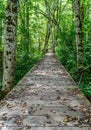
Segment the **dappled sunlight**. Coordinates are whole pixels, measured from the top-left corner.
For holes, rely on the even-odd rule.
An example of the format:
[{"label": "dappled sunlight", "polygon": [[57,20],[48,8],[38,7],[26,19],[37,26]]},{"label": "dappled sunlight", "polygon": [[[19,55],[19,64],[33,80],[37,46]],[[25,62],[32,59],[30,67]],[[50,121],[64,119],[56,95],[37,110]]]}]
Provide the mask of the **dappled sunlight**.
[{"label": "dappled sunlight", "polygon": [[[56,126],[64,127],[62,126],[67,127],[65,126],[71,127],[77,125],[80,127],[89,125],[90,121],[90,114],[88,117],[88,115],[90,111],[90,105],[89,101],[85,98],[81,91],[77,87],[74,81],[70,76],[63,66],[58,62],[53,53],[52,55],[51,55],[46,55],[43,60],[40,61],[31,72],[31,69],[20,82],[16,86],[6,97],[3,102],[2,101],[4,108],[3,106],[0,110],[0,121],[5,125],[2,130],[8,130],[8,127],[6,127],[6,124],[11,125],[11,129],[13,125],[14,126],[18,127],[19,126],[34,127],[30,129],[35,130],[34,126],[38,127],[42,127],[38,129],[40,130],[46,130],[46,126],[47,128],[48,126],[47,130],[56,130]],[[42,129],[43,125],[45,128]],[[87,118],[89,118],[88,122]],[[53,129],[51,128],[54,127]]]},{"label": "dappled sunlight", "polygon": [[9,130],[9,128],[8,127],[3,125],[2,123],[0,126],[0,130]]},{"label": "dappled sunlight", "polygon": [[52,56],[53,54],[53,52],[51,51],[47,53],[46,52],[46,56]]},{"label": "dappled sunlight", "polygon": [[91,103],[88,101],[91,100],[91,26],[91,0],[0,0],[0,130],[91,130]]}]

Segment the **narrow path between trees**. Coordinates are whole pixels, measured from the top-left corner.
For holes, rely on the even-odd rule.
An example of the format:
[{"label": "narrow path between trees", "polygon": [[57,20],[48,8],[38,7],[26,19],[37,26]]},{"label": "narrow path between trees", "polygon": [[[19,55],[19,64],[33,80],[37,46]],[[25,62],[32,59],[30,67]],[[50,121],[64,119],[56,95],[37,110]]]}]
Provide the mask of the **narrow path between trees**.
[{"label": "narrow path between trees", "polygon": [[1,102],[0,105],[0,130],[91,130],[90,125],[91,127],[91,105],[89,102],[78,88],[75,83],[71,77],[67,72],[63,66],[57,59],[52,52],[50,52],[46,54],[46,55],[33,69],[28,72],[25,76],[15,87]]}]

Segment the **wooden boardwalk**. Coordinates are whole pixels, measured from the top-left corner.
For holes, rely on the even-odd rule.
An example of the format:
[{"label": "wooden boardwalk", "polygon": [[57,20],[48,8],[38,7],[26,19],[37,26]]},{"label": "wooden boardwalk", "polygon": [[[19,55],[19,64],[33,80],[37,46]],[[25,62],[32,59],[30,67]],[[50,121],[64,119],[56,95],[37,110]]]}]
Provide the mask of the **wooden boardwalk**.
[{"label": "wooden boardwalk", "polygon": [[0,105],[0,130],[91,130],[91,105],[89,102],[78,88],[75,83],[71,77],[67,72],[65,69],[57,59],[52,52],[50,52],[46,54],[46,55],[33,69],[28,72],[25,76],[15,87],[1,102]]}]

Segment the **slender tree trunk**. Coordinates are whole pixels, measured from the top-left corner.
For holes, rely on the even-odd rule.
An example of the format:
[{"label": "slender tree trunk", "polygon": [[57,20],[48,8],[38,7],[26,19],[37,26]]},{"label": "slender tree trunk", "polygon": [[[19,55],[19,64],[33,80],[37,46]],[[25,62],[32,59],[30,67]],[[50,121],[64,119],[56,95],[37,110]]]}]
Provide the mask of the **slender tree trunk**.
[{"label": "slender tree trunk", "polygon": [[82,64],[83,55],[83,51],[82,40],[82,31],[81,27],[82,27],[81,23],[80,12],[80,0],[74,0],[74,10],[75,14],[76,28],[76,41],[77,55],[77,68],[80,68]]},{"label": "slender tree trunk", "polygon": [[26,44],[27,40],[27,37],[26,39],[27,35],[27,31],[26,20],[26,0],[23,0],[23,3],[20,4],[19,12],[20,24],[21,28],[22,26],[21,32],[21,36],[20,41],[22,49],[23,50],[25,55],[27,54],[27,42]]},{"label": "slender tree trunk", "polygon": [[21,45],[23,48],[25,52],[25,56],[26,54],[28,57],[29,53],[30,49],[29,51],[30,46],[29,48],[30,41],[30,37],[28,36],[30,36],[29,27],[29,3],[28,5],[29,1],[27,0],[23,0],[23,4],[21,4],[21,10],[19,11],[20,21],[23,28],[21,31],[22,31],[21,41]]},{"label": "slender tree trunk", "polygon": [[[86,25],[86,37],[85,35],[86,39],[86,42],[85,49],[87,46],[89,38],[88,25]],[[86,19],[89,19],[90,15],[90,5],[91,4],[87,5],[86,12]]]},{"label": "slender tree trunk", "polygon": [[46,35],[45,39],[44,50],[45,54],[48,50],[48,44],[52,31],[52,24],[50,18],[51,17],[50,12],[50,6],[49,6],[47,1],[45,0],[46,9],[46,13],[49,18],[48,17],[47,24]]},{"label": "slender tree trunk", "polygon": [[2,19],[0,19],[0,48],[2,45]]},{"label": "slender tree trunk", "polygon": [[55,54],[55,52],[56,40],[56,28],[54,24],[53,28],[52,41],[52,49]]},{"label": "slender tree trunk", "polygon": [[48,44],[52,31],[52,26],[50,21],[48,21],[47,24],[46,36],[45,39],[44,52],[47,52],[48,50]]},{"label": "slender tree trunk", "polygon": [[27,43],[26,48],[27,54],[29,54],[29,44],[30,40],[29,35],[29,6],[28,2],[29,4],[28,0],[26,0],[26,7],[25,5],[26,9],[26,45]]},{"label": "slender tree trunk", "polygon": [[[54,7],[53,7],[53,13],[55,15],[55,18],[59,24],[60,23],[60,18],[59,18],[61,13],[61,9],[59,7],[61,7],[61,4],[59,0],[56,1],[55,5],[53,5]],[[56,47],[58,41],[58,36],[59,36],[60,31],[57,25],[54,25],[54,32],[53,32],[54,33],[54,39],[52,44],[53,44],[53,51],[55,53],[55,47]],[[57,5],[55,6],[55,5]],[[55,7],[56,7],[56,8]],[[54,9],[55,8],[55,9]]]},{"label": "slender tree trunk", "polygon": [[40,55],[41,52],[41,44],[42,46],[41,41],[41,36],[39,34],[38,39],[38,45],[39,43],[38,49]]},{"label": "slender tree trunk", "polygon": [[2,51],[0,51],[0,68],[2,68]]},{"label": "slender tree trunk", "polygon": [[4,66],[3,70],[4,68],[3,75],[3,86],[2,91],[4,91],[6,93],[10,91],[14,85],[15,76],[16,62],[16,41],[17,35],[16,37],[17,31],[17,22],[18,6],[18,0],[8,0],[7,3],[6,12],[5,27],[5,33],[4,40],[5,38],[4,45],[4,65],[2,66]]},{"label": "slender tree trunk", "polygon": [[[23,28],[21,31],[21,35],[20,39],[21,47],[23,50],[26,50],[25,45],[25,31],[26,33],[25,25],[25,5],[24,7],[20,6],[19,13],[20,23]],[[21,8],[23,8],[23,11],[24,13],[22,13]]]}]

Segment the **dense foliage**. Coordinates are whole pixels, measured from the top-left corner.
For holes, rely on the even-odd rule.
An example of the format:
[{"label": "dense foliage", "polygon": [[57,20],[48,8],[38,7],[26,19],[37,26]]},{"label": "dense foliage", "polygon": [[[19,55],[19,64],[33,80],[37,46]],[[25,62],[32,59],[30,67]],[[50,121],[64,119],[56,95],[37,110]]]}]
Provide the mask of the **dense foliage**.
[{"label": "dense foliage", "polygon": [[[17,63],[16,68],[16,75],[15,84],[29,71],[32,67],[33,66],[42,58],[43,54],[42,55],[43,44],[45,32],[44,26],[45,26],[45,22],[42,16],[37,13],[37,9],[39,5],[42,9],[41,3],[39,4],[37,2],[33,2],[25,3],[25,1],[21,1],[19,4],[18,22],[17,31],[17,55],[16,59]],[[0,25],[0,90],[2,86],[3,68],[3,55],[4,33],[4,29],[5,11],[6,1],[0,1],[0,23],[3,22]],[[27,23],[29,22],[29,24],[27,27]],[[29,8],[29,10],[25,9],[28,8]],[[27,17],[29,14],[29,18]],[[28,33],[29,30],[29,35]],[[42,31],[43,29],[44,31]]]},{"label": "dense foliage", "polygon": [[[33,65],[37,63],[40,58],[42,58],[44,52],[51,48],[51,49],[55,50],[55,53],[59,59],[70,73],[79,86],[87,97],[90,99],[91,95],[91,76],[90,72],[91,68],[91,36],[90,38],[91,32],[91,13],[90,15],[91,7],[91,1],[89,0],[81,0],[80,10],[81,12],[82,35],[83,51],[83,64],[81,65],[81,69],[77,69],[77,63],[76,40],[75,41],[76,30],[74,14],[74,5],[73,0],[63,0],[61,3],[60,0],[54,1],[56,0],[39,0],[38,2],[35,0],[21,0],[19,4],[18,22],[17,31],[17,56],[16,77],[16,83],[22,78]],[[1,0],[0,3],[0,85],[1,87],[2,75],[2,60],[1,59],[3,56],[4,30],[5,10],[6,1]]]},{"label": "dense foliage", "polygon": [[91,76],[90,72],[91,68],[91,36],[90,38],[91,32],[91,27],[90,29],[91,23],[91,17],[90,13],[91,7],[90,8],[91,1],[89,0],[83,1],[85,0],[81,0],[81,7],[82,23],[82,34],[83,52],[83,63],[81,69],[78,70],[77,68],[76,57],[77,56],[76,53],[75,29],[75,25],[74,12],[71,10],[73,10],[72,1],[68,2],[68,3],[65,8],[61,15],[61,29],[62,31],[60,36],[59,37],[59,42],[57,47],[56,48],[56,54],[59,58],[62,63],[63,63],[66,68],[70,73],[79,86],[87,97],[90,99],[91,97]]}]

